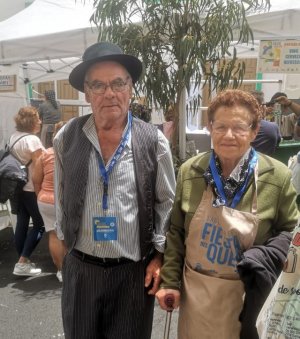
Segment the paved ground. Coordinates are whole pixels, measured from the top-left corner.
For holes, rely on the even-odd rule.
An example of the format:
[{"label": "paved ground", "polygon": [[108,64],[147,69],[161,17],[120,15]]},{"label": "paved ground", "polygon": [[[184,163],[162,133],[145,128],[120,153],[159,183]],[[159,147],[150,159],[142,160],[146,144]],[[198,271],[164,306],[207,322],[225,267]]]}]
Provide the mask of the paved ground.
[{"label": "paved ground", "polygon": [[[37,262],[44,272],[38,277],[25,278],[12,275],[12,271],[17,258],[13,243],[13,231],[11,227],[0,230],[0,339],[30,339],[35,338],[39,339],[60,338],[64,338],[60,312],[61,285],[55,277],[55,268],[48,253],[47,246],[47,239],[45,236],[36,249],[32,258],[32,262]],[[165,321],[165,315],[156,304],[154,320],[152,339],[158,339],[163,338],[164,325]],[[170,339],[176,339],[176,326],[178,313],[174,310],[171,325]]]}]

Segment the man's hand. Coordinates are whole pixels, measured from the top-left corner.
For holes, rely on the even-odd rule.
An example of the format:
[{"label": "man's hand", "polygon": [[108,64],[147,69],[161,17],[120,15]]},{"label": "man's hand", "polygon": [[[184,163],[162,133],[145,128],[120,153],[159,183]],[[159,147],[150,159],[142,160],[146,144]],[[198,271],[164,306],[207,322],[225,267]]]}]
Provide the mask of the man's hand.
[{"label": "man's hand", "polygon": [[152,260],[151,260],[146,269],[145,283],[145,287],[148,288],[153,280],[153,284],[152,289],[148,291],[148,294],[153,295],[158,291],[159,285],[161,281],[160,274],[160,270],[162,266],[163,258],[163,254],[157,252]]},{"label": "man's hand", "polygon": [[156,297],[162,309],[168,311],[170,310],[168,306],[165,302],[166,300],[166,296],[168,295],[172,295],[174,300],[172,307],[174,309],[178,308],[180,301],[180,293],[178,290],[172,289],[161,289],[156,293]]}]

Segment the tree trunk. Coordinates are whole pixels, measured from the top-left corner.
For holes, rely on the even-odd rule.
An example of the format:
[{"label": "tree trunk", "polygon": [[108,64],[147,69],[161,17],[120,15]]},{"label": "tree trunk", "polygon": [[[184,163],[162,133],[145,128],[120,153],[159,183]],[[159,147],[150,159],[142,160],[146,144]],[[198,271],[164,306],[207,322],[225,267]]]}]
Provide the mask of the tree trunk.
[{"label": "tree trunk", "polygon": [[179,102],[179,112],[178,110],[179,116],[179,122],[178,126],[179,138],[179,156],[180,160],[184,160],[186,157],[186,92],[185,87],[181,92]]}]

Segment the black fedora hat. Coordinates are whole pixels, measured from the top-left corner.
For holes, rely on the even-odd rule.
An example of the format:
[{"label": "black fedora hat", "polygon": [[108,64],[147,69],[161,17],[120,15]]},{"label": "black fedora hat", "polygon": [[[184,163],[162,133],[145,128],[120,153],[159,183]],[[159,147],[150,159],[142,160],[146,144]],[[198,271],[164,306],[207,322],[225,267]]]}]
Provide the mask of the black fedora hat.
[{"label": "black fedora hat", "polygon": [[107,42],[100,42],[92,45],[86,49],[82,57],[82,62],[74,68],[71,72],[69,76],[69,81],[72,86],[79,91],[84,92],[84,81],[85,75],[89,67],[94,64],[98,62],[105,61],[114,61],[122,65],[128,72],[132,78],[132,82],[135,83],[139,78],[142,72],[143,67],[141,61],[135,57],[131,55],[124,54],[121,48],[114,44]]}]

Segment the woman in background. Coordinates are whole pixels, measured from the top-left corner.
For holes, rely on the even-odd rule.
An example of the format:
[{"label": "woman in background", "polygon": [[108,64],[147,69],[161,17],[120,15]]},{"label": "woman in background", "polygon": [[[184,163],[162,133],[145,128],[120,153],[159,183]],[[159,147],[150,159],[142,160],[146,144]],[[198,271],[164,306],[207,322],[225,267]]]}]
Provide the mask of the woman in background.
[{"label": "woman in background", "polygon": [[[59,240],[57,237],[54,225],[56,220],[55,216],[54,197],[54,151],[52,147],[44,151],[35,164],[33,172],[33,181],[36,194],[38,198],[38,206],[44,221],[46,231],[49,235],[49,250],[54,263],[57,269],[56,275],[59,281],[62,282],[62,276],[61,272],[62,264],[66,251],[63,241]],[[61,121],[54,126],[54,136],[58,131],[66,122]]]},{"label": "woman in background", "polygon": [[[13,274],[21,276],[35,276],[41,274],[41,269],[36,267],[30,260],[30,256],[41,238],[44,231],[44,224],[38,208],[36,196],[32,180],[32,171],[35,163],[42,153],[44,148],[39,138],[36,136],[40,131],[41,122],[39,118],[38,111],[33,107],[22,107],[15,117],[16,131],[10,138],[9,143],[11,145],[16,142],[11,152],[19,160],[28,167],[28,181],[24,187],[18,199],[17,216],[17,221],[15,233],[15,243],[19,258],[14,268]],[[34,226],[29,230],[29,224],[31,218]]]}]

